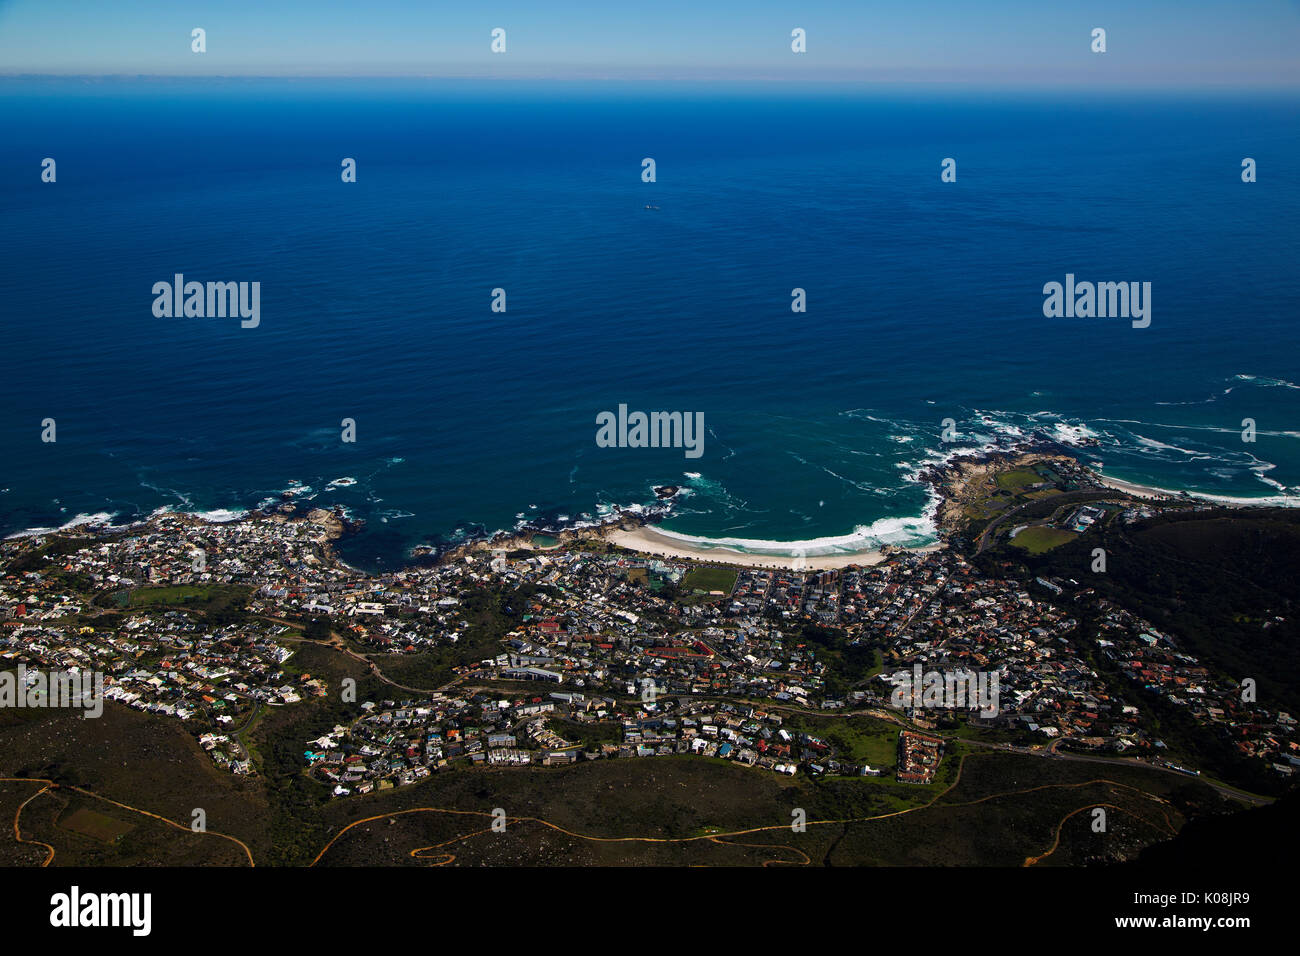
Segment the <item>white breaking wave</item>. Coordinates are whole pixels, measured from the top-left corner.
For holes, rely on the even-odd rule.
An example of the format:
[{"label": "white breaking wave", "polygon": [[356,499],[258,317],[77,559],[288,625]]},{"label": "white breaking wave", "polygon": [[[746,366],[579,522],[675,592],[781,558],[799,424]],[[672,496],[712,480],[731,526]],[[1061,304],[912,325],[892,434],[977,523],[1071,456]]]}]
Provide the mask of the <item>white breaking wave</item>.
[{"label": "white breaking wave", "polygon": [[1201,452],[1162,442],[1134,433],[1134,437],[1142,447],[1153,450],[1175,452],[1187,456],[1193,460],[1214,460],[1215,456],[1205,454]]},{"label": "white breaking wave", "polygon": [[1281,387],[1291,389],[1300,389],[1300,385],[1285,380],[1246,374],[1236,374],[1232,380],[1246,382],[1259,387]]},{"label": "white breaking wave", "polygon": [[883,545],[903,547],[920,547],[936,543],[937,538],[932,509],[927,509],[927,513],[917,517],[885,518],[854,529],[851,533],[803,540],[785,541],[732,537],[713,538],[682,533],[655,526],[655,534],[669,538],[695,548],[739,551],[743,553],[789,556],[800,554],[809,557],[876,550]]},{"label": "white breaking wave", "polygon": [[[1186,495],[1190,498],[1229,505],[1246,506],[1300,507],[1300,497],[1292,495],[1248,496],[1235,496],[1180,489],[1171,489],[1148,485],[1136,484],[1114,476],[1099,472],[1103,476],[1115,481],[1130,485],[1143,491],[1172,496]],[[1272,480],[1258,476],[1267,483],[1282,487]]]},{"label": "white breaking wave", "polygon": [[1101,436],[1094,430],[1083,424],[1073,425],[1058,421],[1053,427],[1053,436],[1063,445],[1076,445],[1081,444],[1086,440],[1096,440]]},{"label": "white breaking wave", "polygon": [[107,512],[79,514],[69,521],[57,527],[40,527],[22,530],[6,536],[7,540],[49,534],[65,531],[84,525],[110,525],[115,515]]},{"label": "white breaking wave", "polygon": [[192,513],[194,516],[211,523],[226,523],[244,518],[249,512],[229,509],[215,509],[209,511]]}]

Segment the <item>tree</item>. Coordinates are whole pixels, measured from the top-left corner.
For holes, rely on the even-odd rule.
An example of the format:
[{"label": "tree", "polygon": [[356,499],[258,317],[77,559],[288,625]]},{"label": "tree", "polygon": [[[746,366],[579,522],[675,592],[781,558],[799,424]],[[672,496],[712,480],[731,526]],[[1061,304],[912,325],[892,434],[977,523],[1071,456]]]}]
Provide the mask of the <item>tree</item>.
[{"label": "tree", "polygon": [[304,637],[310,640],[319,641],[328,641],[331,636],[331,630],[327,616],[318,615],[308,619],[303,631]]}]

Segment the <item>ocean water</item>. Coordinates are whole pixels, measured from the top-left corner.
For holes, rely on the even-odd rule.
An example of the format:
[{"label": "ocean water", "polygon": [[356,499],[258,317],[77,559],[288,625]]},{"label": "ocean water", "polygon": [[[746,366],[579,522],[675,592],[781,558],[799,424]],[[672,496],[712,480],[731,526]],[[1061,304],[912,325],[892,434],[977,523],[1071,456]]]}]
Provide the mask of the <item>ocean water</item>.
[{"label": "ocean water", "polygon": [[[1300,493],[1300,276],[1300,108],[1295,99],[1077,97],[620,90],[281,81],[194,83],[0,81],[0,299],[6,339],[0,366],[0,534],[106,516],[119,522],[164,508],[234,514],[295,490],[297,500],[344,507],[367,526],[342,544],[344,557],[365,568],[400,565],[411,548],[514,527],[521,519],[561,525],[655,502],[654,485],[683,485],[663,528],[688,538],[814,551],[929,540],[930,495],[915,475],[928,462],[1037,435],[1071,443],[1117,478],[1226,496],[1283,498]],[[1042,286],[1070,273],[1080,280],[1152,282],[1151,327],[1137,330],[1125,319],[1044,318]],[[155,318],[152,285],[178,273],[197,281],[260,281],[262,317],[254,330],[231,318]],[[596,415],[618,409],[704,413],[704,451],[597,447]],[[358,182],[340,182],[341,158],[357,159]],[[1240,181],[1242,157],[1258,161],[1258,183]],[[57,183],[40,182],[42,158],[57,159]],[[957,183],[940,182],[942,158],[957,159]],[[657,182],[641,182],[642,157],[656,159]],[[790,312],[794,287],[806,289],[807,313]],[[355,419],[357,442],[340,441],[342,419]],[[507,312],[489,309],[496,287],[507,290]],[[940,442],[944,418],[956,422],[957,442]],[[56,420],[57,442],[40,441],[45,418]],[[1256,441],[1241,441],[1245,418],[1255,420]]]}]

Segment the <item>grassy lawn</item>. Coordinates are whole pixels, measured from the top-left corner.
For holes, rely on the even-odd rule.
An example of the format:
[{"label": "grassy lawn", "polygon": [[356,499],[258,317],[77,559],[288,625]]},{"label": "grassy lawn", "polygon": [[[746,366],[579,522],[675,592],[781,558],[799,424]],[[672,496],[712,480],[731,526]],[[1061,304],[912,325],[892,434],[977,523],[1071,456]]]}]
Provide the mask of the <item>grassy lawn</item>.
[{"label": "grassy lawn", "polygon": [[986,499],[963,507],[963,521],[967,523],[985,522],[1011,506],[1011,499],[996,497]]},{"label": "grassy lawn", "polygon": [[138,588],[132,589],[129,593],[129,602],[132,606],[199,604],[213,605],[218,604],[225,605],[246,600],[251,589],[245,586],[217,584],[213,585],[184,585]]},{"label": "grassy lawn", "polygon": [[1062,494],[1057,488],[1048,488],[1026,493],[1024,497],[1029,500],[1041,500]]},{"label": "grassy lawn", "polygon": [[1044,480],[1030,468],[1019,468],[997,474],[995,481],[998,488],[1014,492],[1033,484],[1036,484]]},{"label": "grassy lawn", "polygon": [[59,825],[74,832],[108,843],[114,842],[133,829],[134,825],[83,807],[59,821]]},{"label": "grassy lawn", "polygon": [[211,587],[182,585],[136,589],[130,592],[129,603],[133,606],[145,606],[159,604],[179,604],[192,600],[205,601],[211,598],[215,588]]},{"label": "grassy lawn", "polygon": [[730,594],[735,585],[738,575],[738,570],[733,568],[705,566],[692,568],[685,576],[682,583],[683,590],[688,591],[695,589],[707,592],[716,590],[721,591],[725,594]]},{"label": "grassy lawn", "polygon": [[813,717],[801,714],[791,716],[786,722],[786,728],[802,730],[821,737],[833,746],[837,754],[844,759],[868,764],[876,768],[887,768],[892,775],[896,762],[898,734],[898,725],[865,716],[844,717]]},{"label": "grassy lawn", "polygon": [[1076,535],[1071,532],[1043,526],[1030,526],[1019,532],[1010,542],[1014,546],[1022,548],[1034,554],[1041,554],[1075,539]]},{"label": "grassy lawn", "polygon": [[588,748],[593,748],[605,743],[620,743],[622,739],[622,726],[620,722],[612,721],[604,721],[587,723],[557,718],[551,718],[546,722],[549,729],[571,743],[581,744]]},{"label": "grassy lawn", "polygon": [[868,680],[875,677],[881,673],[883,669],[883,655],[879,649],[873,649],[873,656],[874,662],[872,667],[864,676],[864,680]]},{"label": "grassy lawn", "polygon": [[120,607],[140,608],[145,607],[180,607],[202,613],[222,623],[246,617],[243,610],[251,590],[247,586],[217,584],[213,585],[186,585],[134,588],[127,592],[116,592],[108,597],[108,601]]}]

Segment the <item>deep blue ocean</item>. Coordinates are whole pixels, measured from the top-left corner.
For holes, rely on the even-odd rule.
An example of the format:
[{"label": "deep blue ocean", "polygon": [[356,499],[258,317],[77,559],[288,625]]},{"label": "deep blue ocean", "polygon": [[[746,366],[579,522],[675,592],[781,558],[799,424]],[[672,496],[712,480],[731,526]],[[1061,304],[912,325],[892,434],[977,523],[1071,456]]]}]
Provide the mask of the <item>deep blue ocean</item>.
[{"label": "deep blue ocean", "polygon": [[[924,462],[1033,434],[1099,443],[1079,450],[1115,478],[1234,497],[1295,496],[1300,490],[1300,101],[1279,98],[1215,99],[630,89],[269,81],[192,82],[7,80],[0,84],[0,295],[5,341],[0,378],[0,534],[95,516],[124,521],[166,507],[202,512],[251,509],[295,488],[299,501],[343,506],[367,525],[341,545],[346,558],[366,568],[400,565],[410,548],[513,527],[519,520],[592,520],[611,507],[652,503],[655,484],[686,486],[664,527],[689,536],[829,548],[927,540],[929,493],[914,477]],[[1152,282],[1151,326],[1137,330],[1125,319],[1043,317],[1043,286],[1070,273],[1080,280]],[[196,281],[260,281],[260,327],[244,330],[236,318],[155,318],[151,286],[177,273]],[[597,448],[596,414],[618,409],[703,412],[703,456],[689,460],[681,449]],[[1241,182],[1242,157],[1258,161],[1258,182]],[[357,183],[340,181],[342,158],[357,159]],[[957,182],[939,181],[943,158],[957,159]],[[791,313],[792,288],[806,289],[807,313]],[[941,444],[942,419],[955,419],[959,441]],[[42,158],[57,160],[57,182],[41,183]],[[655,158],[657,182],[641,182],[642,158]],[[340,441],[342,418],[356,420],[356,443]],[[507,290],[507,312],[489,309],[496,287]],[[56,420],[57,442],[41,442],[43,419]],[[1242,442],[1242,419],[1256,420],[1257,441]]]}]

